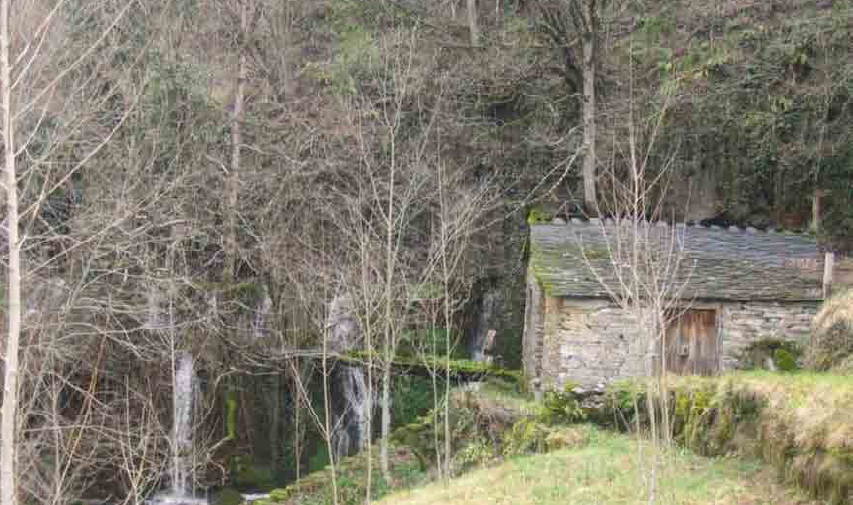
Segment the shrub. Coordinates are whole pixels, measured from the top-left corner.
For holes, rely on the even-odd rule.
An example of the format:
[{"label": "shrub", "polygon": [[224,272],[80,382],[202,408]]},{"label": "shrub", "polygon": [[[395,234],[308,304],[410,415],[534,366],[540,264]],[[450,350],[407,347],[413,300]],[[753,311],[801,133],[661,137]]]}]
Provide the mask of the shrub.
[{"label": "shrub", "polygon": [[547,424],[573,423],[582,421],[586,419],[587,414],[582,407],[579,399],[573,391],[574,385],[568,383],[562,391],[553,390],[545,392],[541,409],[537,417],[543,422]]},{"label": "shrub", "polygon": [[799,368],[796,357],[792,353],[781,347],[778,348],[773,351],[773,361],[777,370],[785,372],[793,371]]},{"label": "shrub", "polygon": [[216,490],[211,494],[210,505],[240,505],[244,501],[243,497],[236,489],[229,487],[225,487]]},{"label": "shrub", "polygon": [[546,441],[551,432],[548,426],[532,418],[526,418],[515,423],[505,436],[502,450],[502,454],[507,457],[511,456],[546,452],[547,448]]},{"label": "shrub", "polygon": [[827,300],[814,319],[812,336],[805,351],[804,360],[805,368],[817,371],[826,371],[841,364],[847,359],[853,355],[853,290],[847,290]]},{"label": "shrub", "polygon": [[739,369],[767,369],[785,371],[790,371],[799,368],[799,360],[803,350],[796,343],[776,338],[764,338],[750,344],[741,354],[739,362]]}]

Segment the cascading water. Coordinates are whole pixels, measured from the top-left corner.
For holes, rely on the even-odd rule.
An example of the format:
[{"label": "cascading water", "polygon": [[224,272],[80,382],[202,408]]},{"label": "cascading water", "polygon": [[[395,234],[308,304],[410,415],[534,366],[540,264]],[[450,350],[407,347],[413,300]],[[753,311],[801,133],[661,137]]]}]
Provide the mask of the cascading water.
[{"label": "cascading water", "polygon": [[205,499],[193,497],[193,470],[194,466],[193,455],[193,414],[195,400],[198,396],[198,385],[195,374],[195,359],[190,353],[184,352],[177,355],[173,379],[173,424],[171,445],[171,467],[170,471],[171,487],[166,493],[152,498],[151,503],[159,505],[203,505],[207,503]]},{"label": "cascading water", "polygon": [[177,496],[187,496],[192,487],[192,418],[195,383],[194,362],[193,356],[188,353],[183,353],[178,357],[174,380],[173,402],[174,408],[174,418],[172,448],[172,493]]},{"label": "cascading water", "polygon": [[252,333],[254,338],[260,338],[266,335],[268,331],[267,326],[267,320],[272,308],[272,299],[266,293],[255,309],[252,325]]},{"label": "cascading water", "polygon": [[471,343],[471,352],[473,361],[487,361],[487,357],[484,351],[487,346],[488,334],[500,302],[500,293],[493,290],[486,292],[483,296],[476,322],[474,338]]},{"label": "cascading water", "polygon": [[[368,418],[371,413],[372,401],[369,395],[362,366],[339,364],[334,373],[335,404],[338,412],[334,425],[332,447],[336,460],[360,451],[365,443],[370,443],[370,435],[367,431]],[[360,331],[351,296],[344,294],[334,297],[330,304],[327,324],[328,332],[328,350],[343,353],[356,348],[361,338]]]},{"label": "cascading water", "polygon": [[367,388],[362,367],[347,365],[342,365],[337,372],[343,407],[342,413],[336,423],[336,428],[333,435],[333,445],[335,456],[338,461],[342,458],[360,451],[364,443],[369,443],[369,435],[367,431],[368,418],[372,404]]}]

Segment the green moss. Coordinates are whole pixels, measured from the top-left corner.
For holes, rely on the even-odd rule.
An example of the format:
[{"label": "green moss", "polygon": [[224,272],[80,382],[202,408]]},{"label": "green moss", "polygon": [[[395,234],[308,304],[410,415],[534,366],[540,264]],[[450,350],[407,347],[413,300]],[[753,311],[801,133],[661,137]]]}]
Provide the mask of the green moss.
[{"label": "green moss", "polygon": [[531,418],[526,418],[517,422],[509,429],[504,438],[502,452],[503,456],[512,456],[546,452],[548,447],[546,441],[552,432],[548,425]]},{"label": "green moss", "polygon": [[[393,363],[394,367],[403,369],[428,371],[429,370],[442,370],[442,375],[448,364],[451,378],[465,377],[469,379],[477,379],[489,377],[496,377],[520,383],[522,374],[520,370],[511,370],[485,362],[462,359],[452,359],[448,361],[442,357],[429,356],[415,357],[398,356]],[[360,351],[354,351],[336,357],[338,360],[362,365],[366,362],[368,357],[367,353]]]},{"label": "green moss", "polygon": [[211,493],[210,501],[210,505],[240,505],[244,500],[241,494],[236,489],[229,487],[225,487],[217,489]]},{"label": "green moss", "polygon": [[236,440],[236,435],[238,404],[236,391],[231,390],[226,393],[225,406],[225,420],[227,440]]},{"label": "green moss", "polygon": [[565,385],[564,390],[556,390],[546,391],[537,417],[542,422],[548,424],[571,423],[584,421],[587,417],[587,412],[582,408],[579,397],[573,391],[575,385],[570,383]]},{"label": "green moss", "polygon": [[[776,338],[765,338],[754,342],[744,349],[741,354],[739,362],[739,368],[750,370],[767,368],[767,362],[770,361],[777,370],[788,371],[799,368],[799,360],[803,352],[799,345],[793,342]],[[777,354],[781,361],[777,362]]]},{"label": "green moss", "polygon": [[773,355],[773,360],[774,364],[778,370],[786,372],[797,370],[799,367],[796,359],[793,354],[785,349],[780,347],[774,350]]},{"label": "green moss", "polygon": [[255,491],[272,489],[273,483],[272,471],[268,466],[255,462],[252,458],[243,456],[235,456],[232,461],[232,484],[235,488]]},{"label": "green moss", "polygon": [[527,224],[532,225],[547,223],[551,221],[551,216],[539,207],[532,207],[528,213],[527,218]]}]

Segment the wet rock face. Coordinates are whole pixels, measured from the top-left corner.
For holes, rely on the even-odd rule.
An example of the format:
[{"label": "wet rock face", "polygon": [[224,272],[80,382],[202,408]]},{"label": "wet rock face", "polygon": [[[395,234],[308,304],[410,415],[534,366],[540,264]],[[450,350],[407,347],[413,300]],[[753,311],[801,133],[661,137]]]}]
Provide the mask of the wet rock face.
[{"label": "wet rock face", "polygon": [[470,347],[471,356],[474,361],[488,361],[489,355],[494,343],[495,328],[499,322],[497,317],[504,303],[502,292],[496,289],[492,289],[484,293],[478,310],[476,316]]},{"label": "wet rock face", "polygon": [[347,365],[339,365],[334,372],[334,378],[333,393],[335,397],[336,424],[333,436],[333,448],[336,461],[359,452],[369,440],[368,426],[368,419],[373,403],[370,397],[362,367]]},{"label": "wet rock face", "polygon": [[353,301],[350,295],[346,294],[337,296],[330,302],[327,326],[329,333],[329,340],[327,344],[330,350],[334,352],[344,352],[354,349],[359,342],[361,336],[353,307]]},{"label": "wet rock face", "polygon": [[[333,437],[334,456],[338,461],[342,458],[359,452],[365,443],[368,443],[367,422],[373,403],[369,393],[362,367],[345,364],[338,364],[334,371],[332,389],[336,422]],[[346,352],[357,348],[361,340],[361,333],[353,308],[352,296],[348,295],[337,295],[330,304],[327,326],[329,334],[328,349],[333,352]]]}]

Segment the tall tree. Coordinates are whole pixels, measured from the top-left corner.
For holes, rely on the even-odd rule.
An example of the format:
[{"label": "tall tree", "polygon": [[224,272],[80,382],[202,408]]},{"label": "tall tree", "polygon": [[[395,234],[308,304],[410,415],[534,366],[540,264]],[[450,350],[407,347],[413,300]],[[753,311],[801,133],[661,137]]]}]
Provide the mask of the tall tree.
[{"label": "tall tree", "polygon": [[[78,46],[70,42],[69,28],[74,14],[84,18],[92,14],[89,3],[83,2],[71,9],[68,1],[1,0],[0,5],[0,120],[3,143],[3,186],[6,208],[4,228],[8,258],[6,265],[8,289],[4,297],[4,308],[8,317],[3,357],[4,371],[0,456],[0,504],[14,505],[18,502],[21,435],[20,388],[23,379],[21,361],[22,314],[24,283],[32,280],[37,270],[56,259],[56,255],[27,268],[22,255],[27,251],[42,249],[47,241],[58,242],[56,235],[38,236],[45,211],[52,197],[72,184],[75,175],[101,151],[123,124],[136,100],[130,96],[126,108],[119,107],[103,115],[104,106],[118,100],[117,86],[107,84],[97,87],[73,79],[74,72],[107,45],[108,37],[125,16],[132,2],[98,2],[99,12],[109,12],[109,22],[95,30],[90,40]],[[100,124],[102,136],[83,140],[74,137],[87,126]],[[76,157],[70,162],[63,155],[69,151],[70,144],[74,146]],[[126,47],[109,47],[110,53],[115,55]],[[110,68],[110,72],[120,75],[122,68]],[[53,487],[61,489],[61,482],[56,482]],[[53,128],[58,123],[68,128]],[[29,286],[28,294],[38,286]]]},{"label": "tall tree", "polygon": [[477,4],[477,0],[466,0],[467,13],[471,42],[472,46],[480,46],[481,36],[478,20]]},{"label": "tall tree", "polygon": [[10,0],[1,0],[0,5],[0,82],[2,98],[2,116],[6,201],[7,206],[6,231],[9,256],[7,265],[8,273],[8,292],[6,296],[8,323],[4,354],[4,384],[2,410],[2,425],[0,431],[0,498],[1,505],[17,505],[17,489],[15,461],[15,446],[18,400],[18,356],[21,333],[21,263],[20,259],[21,245],[18,233],[19,214],[18,209],[17,170],[15,157],[16,147],[14,140],[15,112],[12,108],[12,89],[10,51]]},{"label": "tall tree", "polygon": [[[582,113],[584,157],[582,170],[583,184],[583,201],[586,212],[591,215],[597,215],[598,204],[596,194],[596,169],[597,161],[596,148],[597,130],[596,77],[598,61],[598,41],[601,27],[600,6],[597,0],[546,0],[538,3],[543,19],[543,27],[554,45],[564,53],[564,69],[567,92],[571,95],[577,93],[579,86],[582,90]],[[580,64],[574,51],[580,38],[581,53]],[[577,83],[580,76],[582,83]]]}]

